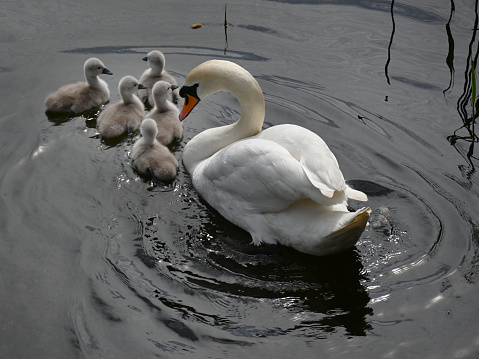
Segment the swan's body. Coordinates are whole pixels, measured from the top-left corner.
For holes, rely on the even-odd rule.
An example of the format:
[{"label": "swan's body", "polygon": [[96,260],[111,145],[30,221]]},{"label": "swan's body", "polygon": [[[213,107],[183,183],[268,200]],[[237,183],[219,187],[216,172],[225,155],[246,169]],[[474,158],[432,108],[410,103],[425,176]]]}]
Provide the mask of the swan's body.
[{"label": "swan's body", "polygon": [[141,174],[145,176],[150,176],[162,182],[172,182],[176,177],[178,163],[176,159],[166,146],[163,145],[156,140],[157,126],[155,121],[149,118],[145,118],[140,126],[141,138],[135,142],[131,155],[133,167]]},{"label": "swan's body", "polygon": [[164,81],[158,81],[153,87],[154,108],[149,112],[147,116],[155,120],[158,128],[158,133],[156,137],[160,143],[167,146],[174,142],[179,142],[183,135],[183,127],[181,122],[179,119],[179,110],[168,98],[171,94],[172,91],[177,89],[177,85],[172,85],[168,82]]},{"label": "swan's body", "polygon": [[108,139],[115,138],[127,133],[135,132],[139,128],[144,116],[144,105],[135,94],[140,89],[144,87],[133,76],[125,76],[120,81],[119,86],[119,90],[122,100],[108,107],[102,111],[98,118],[98,129],[103,138]]},{"label": "swan's body", "polygon": [[309,254],[324,255],[336,253],[354,246],[365,227],[371,210],[367,207],[350,213],[347,208],[347,199],[368,200],[366,195],[347,186],[333,154],[321,138],[307,129],[294,125],[278,125],[261,132],[265,112],[263,95],[258,83],[246,70],[231,62],[213,60],[201,64],[190,72],[179,94],[186,99],[179,119],[184,119],[199,100],[215,92],[225,90],[236,96],[241,106],[242,112],[241,118],[236,123],[203,131],[186,144],[183,155],[184,165],[191,175],[193,185],[202,197],[228,220],[249,232],[255,244],[266,243],[279,243]]},{"label": "swan's body", "polygon": [[110,95],[107,83],[97,76],[103,74],[112,75],[111,70],[110,72],[98,58],[89,58],[84,65],[84,75],[87,82],[80,82],[63,86],[55,92],[47,96],[45,103],[48,112],[64,112],[72,114],[78,114],[108,102]]},{"label": "swan's body", "polygon": [[[177,85],[176,81],[165,69],[165,58],[162,52],[154,50],[148,53],[146,57],[143,58],[144,61],[147,61],[149,68],[145,70],[140,78],[140,82],[147,87],[147,89],[139,91],[138,96],[144,103],[148,102],[152,106],[154,106],[154,99],[152,93],[152,89],[154,84],[159,81],[166,81],[173,85]],[[169,95],[169,100],[175,103],[178,103],[178,90],[173,90]]]}]

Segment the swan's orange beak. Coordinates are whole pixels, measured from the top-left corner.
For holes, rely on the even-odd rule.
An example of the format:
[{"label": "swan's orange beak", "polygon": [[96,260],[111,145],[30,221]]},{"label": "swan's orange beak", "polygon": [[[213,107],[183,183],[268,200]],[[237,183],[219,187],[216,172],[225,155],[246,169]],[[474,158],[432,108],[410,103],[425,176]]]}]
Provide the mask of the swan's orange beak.
[{"label": "swan's orange beak", "polygon": [[199,87],[199,83],[191,86],[183,86],[179,91],[180,96],[185,99],[184,104],[179,116],[179,121],[183,121],[189,114],[198,103],[200,99],[197,93],[197,88]]},{"label": "swan's orange beak", "polygon": [[200,101],[198,98],[188,94],[186,94],[184,104],[179,116],[179,120],[182,121],[186,118],[193,109],[198,103]]}]

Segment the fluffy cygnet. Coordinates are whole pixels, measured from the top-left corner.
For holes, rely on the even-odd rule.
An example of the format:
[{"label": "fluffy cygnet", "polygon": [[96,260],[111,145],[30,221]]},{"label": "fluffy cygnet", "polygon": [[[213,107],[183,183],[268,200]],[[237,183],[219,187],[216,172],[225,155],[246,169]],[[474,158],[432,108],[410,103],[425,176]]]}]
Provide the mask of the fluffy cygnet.
[{"label": "fluffy cygnet", "polygon": [[166,146],[163,145],[156,140],[156,136],[158,129],[155,121],[150,118],[145,118],[142,122],[140,129],[142,136],[140,139],[135,142],[131,155],[133,168],[135,168],[141,175],[150,176],[155,180],[162,182],[171,182],[176,178],[178,163],[176,159]]},{"label": "fluffy cygnet", "polygon": [[156,137],[159,142],[166,146],[174,142],[179,142],[183,135],[183,129],[181,121],[179,119],[179,110],[168,98],[174,90],[176,90],[178,86],[169,83],[165,81],[159,81],[154,84],[152,91],[154,102],[154,108],[148,113],[147,117],[154,119],[158,128],[158,133]]},{"label": "fluffy cygnet", "polygon": [[119,83],[119,90],[122,100],[108,107],[102,111],[98,118],[98,129],[103,138],[108,139],[118,137],[126,133],[132,133],[138,129],[144,117],[144,105],[136,95],[138,89],[143,89],[146,87],[141,84],[132,76],[124,76]]},{"label": "fluffy cygnet", "polygon": [[84,73],[86,82],[80,82],[63,86],[55,92],[47,96],[45,103],[48,112],[67,112],[71,114],[77,114],[101,105],[105,103],[109,100],[110,94],[107,83],[97,76],[103,74],[113,75],[98,58],[89,58],[84,65]]},{"label": "fluffy cygnet", "polygon": [[[154,100],[152,94],[153,85],[160,80],[166,81],[173,85],[177,85],[176,80],[165,70],[165,57],[161,51],[154,50],[146,54],[148,55],[142,59],[148,63],[149,69],[145,70],[140,79],[140,83],[144,84],[147,88],[146,90],[139,91],[138,95],[144,103],[148,102],[151,106],[154,106]],[[169,96],[169,100],[175,103],[178,103],[179,94],[179,90],[175,89]]]}]

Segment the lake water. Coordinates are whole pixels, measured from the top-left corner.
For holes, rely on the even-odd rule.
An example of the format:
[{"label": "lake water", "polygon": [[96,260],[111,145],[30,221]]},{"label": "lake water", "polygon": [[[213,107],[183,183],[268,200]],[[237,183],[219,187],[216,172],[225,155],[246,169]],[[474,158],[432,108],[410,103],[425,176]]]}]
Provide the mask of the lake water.
[{"label": "lake water", "polygon": [[[225,3],[216,1],[86,1],[56,0],[32,1],[0,1],[0,242],[0,358],[475,358],[479,356],[479,184],[476,157],[467,128],[460,128],[471,116],[471,59],[478,59],[477,0],[377,1],[371,0],[227,1],[227,43],[224,29]],[[87,57],[99,57],[115,75],[102,77],[110,87],[112,103],[120,99],[117,87],[122,75],[140,76],[147,64],[140,60],[152,49],[159,49],[166,55],[166,68],[181,84],[190,70],[203,61],[215,58],[235,61],[253,74],[263,89],[266,102],[266,127],[288,122],[304,126],[323,137],[337,157],[346,179],[369,195],[371,220],[355,249],[334,257],[317,258],[276,246],[252,247],[249,235],[226,221],[197,195],[182,164],[175,184],[163,189],[139,178],[131,168],[129,154],[137,134],[113,145],[102,142],[95,127],[98,110],[72,118],[47,118],[43,101],[48,94],[63,85],[83,79],[82,66]],[[197,133],[207,128],[229,123],[240,116],[238,102],[227,93],[219,93],[204,100],[184,122],[185,137],[174,153],[180,163],[184,144]],[[204,24],[199,30],[190,28],[195,22]],[[457,134],[454,147],[448,137]]]}]

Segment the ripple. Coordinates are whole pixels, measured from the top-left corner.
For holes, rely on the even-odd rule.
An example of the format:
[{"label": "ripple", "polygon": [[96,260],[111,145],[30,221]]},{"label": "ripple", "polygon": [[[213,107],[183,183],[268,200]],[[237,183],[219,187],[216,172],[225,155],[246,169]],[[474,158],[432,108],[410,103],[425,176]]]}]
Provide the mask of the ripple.
[{"label": "ripple", "polygon": [[[228,49],[228,55],[224,55],[224,48],[218,48],[194,46],[180,46],[164,45],[159,48],[165,55],[171,55],[176,54],[192,56],[206,56],[220,58],[253,61],[267,61],[270,59],[250,52],[236,51]],[[101,46],[85,48],[79,48],[62,51],[68,53],[93,54],[99,55],[104,54],[144,54],[149,52],[153,48],[158,48],[157,44],[149,46]]]},{"label": "ripple", "polygon": [[[267,0],[270,1],[297,4],[308,4],[327,5],[327,4],[339,6],[355,6],[370,10],[390,13],[391,9],[391,2],[387,1],[376,1],[364,0],[360,1],[350,0],[279,0]],[[445,19],[430,11],[414,6],[395,3],[394,6],[394,11],[396,16],[404,16],[416,20],[429,22],[444,23]]]}]

